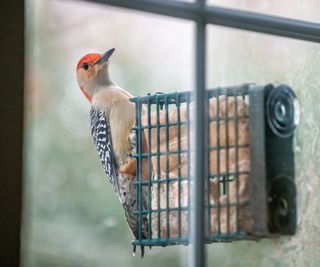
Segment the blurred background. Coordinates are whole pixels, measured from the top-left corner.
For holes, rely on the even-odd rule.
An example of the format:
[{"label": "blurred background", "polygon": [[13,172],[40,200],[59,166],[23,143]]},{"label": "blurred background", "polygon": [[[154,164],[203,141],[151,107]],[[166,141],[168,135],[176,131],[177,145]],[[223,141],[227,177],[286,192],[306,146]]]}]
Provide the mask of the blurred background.
[{"label": "blurred background", "polygon": [[[112,80],[134,95],[143,95],[160,91],[165,92],[192,90],[194,83],[194,24],[187,21],[79,1],[57,0],[26,0],[26,69],[24,163],[24,209],[22,266],[186,266],[188,249],[183,246],[147,249],[145,258],[132,257],[131,237],[123,215],[122,208],[111,187],[100,164],[93,145],[89,128],[89,104],[78,88],[75,71],[78,60],[84,55],[91,52],[103,52],[115,46],[116,50],[111,59],[110,73]],[[294,237],[256,242],[242,241],[226,244],[212,244],[207,246],[209,266],[278,266],[320,266],[320,227],[318,216],[320,212],[320,107],[320,48],[317,44],[214,26],[208,26],[207,57],[207,87],[241,84],[247,82],[266,83],[276,81],[288,84],[293,87],[299,99],[302,111],[300,124],[296,132],[296,180],[298,188],[299,205],[298,232]],[[320,2],[316,0],[294,0],[288,1],[262,0],[212,0],[209,4],[243,9],[320,22]]]}]

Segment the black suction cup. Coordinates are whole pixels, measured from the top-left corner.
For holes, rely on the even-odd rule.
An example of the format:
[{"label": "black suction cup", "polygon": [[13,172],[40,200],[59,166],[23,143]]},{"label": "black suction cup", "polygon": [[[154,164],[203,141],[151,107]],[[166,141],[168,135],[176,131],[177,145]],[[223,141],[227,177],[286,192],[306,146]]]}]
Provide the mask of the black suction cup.
[{"label": "black suction cup", "polygon": [[268,124],[273,133],[278,136],[284,138],[288,137],[292,135],[295,129],[298,124],[300,115],[300,111],[298,102],[294,93],[289,86],[281,85],[272,89],[268,94],[266,104],[266,115]]},{"label": "black suction cup", "polygon": [[270,232],[274,233],[285,234],[294,234],[296,227],[296,188],[293,180],[286,176],[280,176],[273,181],[269,189],[268,201],[269,215],[269,228]]}]

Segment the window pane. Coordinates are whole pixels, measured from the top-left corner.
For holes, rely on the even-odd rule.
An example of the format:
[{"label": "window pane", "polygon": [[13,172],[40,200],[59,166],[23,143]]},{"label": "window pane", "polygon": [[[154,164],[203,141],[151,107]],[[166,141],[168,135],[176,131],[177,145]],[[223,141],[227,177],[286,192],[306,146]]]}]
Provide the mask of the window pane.
[{"label": "window pane", "polygon": [[186,2],[193,3],[191,2],[196,2],[196,0],[171,0],[174,1]]},{"label": "window pane", "polygon": [[288,1],[268,0],[207,0],[207,5],[215,5],[223,7],[235,8],[249,11],[253,11],[275,15],[293,18],[298,19],[310,20],[311,21],[320,22],[320,2],[317,0],[292,0]]},{"label": "window pane", "polygon": [[[300,123],[295,133],[295,148],[296,182],[298,193],[298,233],[290,239],[285,238],[270,240],[264,240],[258,243],[252,241],[236,242],[229,244],[213,244],[208,246],[209,266],[308,266],[316,266],[319,261],[319,257],[315,255],[319,249],[319,241],[314,236],[319,229],[318,220],[320,188],[318,184],[320,151],[320,110],[319,106],[320,100],[320,74],[319,70],[320,58],[320,45],[316,44],[284,38],[230,29],[221,27],[209,26],[207,47],[208,61],[207,83],[210,88],[216,86],[236,85],[251,82],[259,84],[274,82],[286,83],[294,89],[300,103],[301,114]],[[309,229],[318,229],[313,232]]]},{"label": "window pane", "polygon": [[158,16],[79,1],[62,1],[28,0],[27,5],[27,15],[26,114],[25,145],[25,207],[23,261],[23,266],[185,266],[186,262],[181,255],[186,252],[184,247],[176,246],[166,249],[155,247],[150,251],[147,247],[145,259],[140,261],[139,250],[136,257],[132,257],[131,235],[127,226],[122,208],[102,168],[92,142],[89,125],[89,116],[90,106],[79,89],[75,72],[78,60],[87,53],[96,52],[102,53],[113,47],[117,48],[110,62],[110,75],[113,81],[133,94],[142,96],[148,93],[191,90],[193,83],[193,24],[187,21]]}]

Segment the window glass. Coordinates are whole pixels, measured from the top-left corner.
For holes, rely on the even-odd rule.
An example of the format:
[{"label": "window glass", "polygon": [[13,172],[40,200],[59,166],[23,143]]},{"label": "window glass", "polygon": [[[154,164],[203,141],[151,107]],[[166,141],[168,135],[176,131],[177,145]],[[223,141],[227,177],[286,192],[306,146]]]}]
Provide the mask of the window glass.
[{"label": "window glass", "polygon": [[[101,53],[114,46],[116,51],[111,60],[110,73],[112,80],[134,95],[144,95],[148,93],[192,90],[194,83],[194,24],[187,21],[79,1],[63,1],[27,0],[27,26],[25,136],[24,212],[22,262],[24,266],[187,266],[187,248],[183,246],[153,247],[151,251],[147,248],[145,260],[140,260],[139,256],[132,257],[131,236],[123,215],[123,210],[104,173],[93,145],[89,127],[89,104],[78,88],[75,71],[77,61],[86,53],[95,52]],[[320,188],[318,182],[320,152],[320,111],[319,107],[320,97],[320,56],[318,44],[215,26],[207,26],[207,88],[253,82],[259,84],[274,82],[286,83],[294,89],[299,100],[301,108],[300,124],[295,132],[296,172],[296,182],[298,190],[298,233],[289,239],[264,240],[257,244],[251,241],[211,244],[207,246],[208,266],[318,266],[319,239],[315,233],[319,232],[318,220]],[[319,4],[317,0],[288,2],[270,1],[227,1],[211,0],[211,4],[296,18],[319,21]]]},{"label": "window glass", "polygon": [[145,259],[141,260],[139,255],[132,257],[131,236],[124,217],[122,208],[101,166],[93,144],[89,126],[89,117],[90,105],[79,89],[76,76],[76,65],[79,59],[87,53],[96,52],[101,53],[112,47],[116,48],[110,62],[110,75],[113,81],[133,94],[142,96],[148,93],[191,90],[193,85],[193,22],[158,16],[79,1],[60,1],[28,0],[27,5],[26,100],[25,147],[25,194],[22,261],[24,266],[151,266],[185,266],[186,262],[181,255],[185,251],[185,247],[177,246],[166,249],[155,247],[150,251],[147,247]]},{"label": "window glass", "polygon": [[295,132],[295,155],[296,181],[298,201],[298,223],[296,235],[290,238],[273,239],[265,239],[258,243],[250,241],[241,241],[228,244],[213,244],[208,246],[208,260],[209,264],[220,266],[316,266],[319,261],[319,257],[313,255],[317,253],[319,246],[318,239],[313,237],[315,233],[312,229],[319,232],[318,222],[319,200],[320,190],[318,184],[318,174],[320,170],[318,162],[320,158],[320,110],[319,106],[320,98],[320,73],[319,69],[320,59],[320,49],[318,44],[261,34],[208,25],[207,60],[208,65],[207,82],[209,87],[219,86],[236,85],[250,82],[260,84],[275,82],[285,83],[292,87],[298,97],[301,112],[300,123]]},{"label": "window glass", "polygon": [[320,7],[320,2],[316,0],[292,0],[288,1],[268,0],[212,0],[207,0],[207,5],[214,5],[224,7],[240,9],[249,11],[253,11],[263,13],[274,15],[282,16],[292,18],[307,20],[320,22],[320,15],[319,11]]},{"label": "window glass", "polygon": [[174,1],[187,2],[192,3],[197,1],[195,0],[172,0]]}]

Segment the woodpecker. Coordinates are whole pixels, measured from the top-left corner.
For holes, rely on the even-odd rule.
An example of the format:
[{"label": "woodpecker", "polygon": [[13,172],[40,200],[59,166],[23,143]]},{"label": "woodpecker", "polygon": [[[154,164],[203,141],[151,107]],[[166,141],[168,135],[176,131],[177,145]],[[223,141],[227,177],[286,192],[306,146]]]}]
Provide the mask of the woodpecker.
[{"label": "woodpecker", "polygon": [[[91,105],[90,118],[91,132],[94,144],[104,170],[111,184],[113,189],[123,206],[126,219],[134,238],[139,238],[136,226],[136,219],[134,215],[134,211],[136,206],[136,191],[133,184],[136,174],[136,165],[135,160],[130,157],[130,154],[135,147],[135,136],[131,130],[134,123],[135,105],[129,101],[132,95],[111,81],[108,70],[110,57],[116,49],[112,48],[103,54],[95,53],[88,54],[81,58],[77,65],[77,78],[80,89]],[[142,233],[139,234],[142,238],[147,238],[149,234],[147,217],[142,217]],[[142,206],[146,210],[146,191],[142,191]],[[142,177],[147,178],[146,168],[142,169]],[[146,149],[146,142],[143,137],[142,146]],[[144,253],[144,249],[141,246],[141,257]],[[144,167],[147,162],[143,162]]]}]

